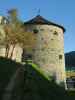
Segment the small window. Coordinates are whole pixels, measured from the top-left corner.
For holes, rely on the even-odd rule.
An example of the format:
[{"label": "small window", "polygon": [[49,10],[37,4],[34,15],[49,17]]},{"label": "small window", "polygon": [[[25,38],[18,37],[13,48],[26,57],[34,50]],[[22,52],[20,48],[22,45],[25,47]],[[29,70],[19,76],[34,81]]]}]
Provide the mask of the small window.
[{"label": "small window", "polygon": [[63,56],[61,55],[59,55],[59,59],[62,59]]},{"label": "small window", "polygon": [[40,29],[40,31],[44,31],[44,29]]},{"label": "small window", "polygon": [[46,49],[44,47],[40,50],[44,51]]},{"label": "small window", "polygon": [[55,35],[58,35],[58,32],[56,31],[55,30],[53,34]]},{"label": "small window", "polygon": [[36,49],[32,49],[33,53],[35,50]]},{"label": "small window", "polygon": [[43,36],[42,38],[41,36],[41,40],[44,40]]},{"label": "small window", "polygon": [[39,32],[36,28],[35,30],[34,28],[33,33],[37,34]]},{"label": "small window", "polygon": [[43,61],[41,62],[45,62],[45,58],[40,59]]},{"label": "small window", "polygon": [[53,38],[50,40],[55,40]]}]

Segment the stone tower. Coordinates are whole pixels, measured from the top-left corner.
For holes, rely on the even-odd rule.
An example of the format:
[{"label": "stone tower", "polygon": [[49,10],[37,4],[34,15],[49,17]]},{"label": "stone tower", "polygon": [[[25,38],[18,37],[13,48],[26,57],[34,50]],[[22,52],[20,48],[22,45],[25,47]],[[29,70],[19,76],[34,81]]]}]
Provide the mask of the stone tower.
[{"label": "stone tower", "polygon": [[32,55],[33,61],[37,64],[39,68],[45,72],[48,76],[54,76],[56,80],[57,83],[60,83],[65,81],[65,67],[64,52],[64,35],[65,29],[61,26],[52,22],[49,21],[43,18],[43,17],[39,15],[34,18],[24,23],[25,26],[28,32],[32,32],[33,34],[34,36],[35,34],[36,40],[36,44],[34,49],[33,47]]}]

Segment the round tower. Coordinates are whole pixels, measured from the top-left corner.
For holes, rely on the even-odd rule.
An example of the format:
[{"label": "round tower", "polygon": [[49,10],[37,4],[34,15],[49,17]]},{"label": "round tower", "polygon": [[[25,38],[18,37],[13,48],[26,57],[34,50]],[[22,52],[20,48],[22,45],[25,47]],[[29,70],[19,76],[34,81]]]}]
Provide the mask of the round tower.
[{"label": "round tower", "polygon": [[37,16],[36,17],[32,19],[27,22],[24,23],[25,26],[28,32],[32,32],[33,34],[34,36],[35,34],[36,40],[36,44],[34,48],[33,47],[32,55],[33,61],[37,64],[39,68],[45,72],[48,76],[53,76],[56,80],[56,82],[61,83],[59,82],[64,82],[65,80],[65,67],[64,52],[64,35],[65,29],[61,26],[52,22],[49,21],[43,18],[43,17],[39,15]]}]

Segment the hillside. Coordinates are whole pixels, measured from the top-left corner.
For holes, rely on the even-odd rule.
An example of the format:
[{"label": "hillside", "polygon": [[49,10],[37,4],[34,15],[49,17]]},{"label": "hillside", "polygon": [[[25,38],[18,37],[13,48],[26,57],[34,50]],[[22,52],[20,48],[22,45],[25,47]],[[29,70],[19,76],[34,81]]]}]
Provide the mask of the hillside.
[{"label": "hillside", "polygon": [[56,85],[54,81],[50,81],[38,70],[36,70],[38,69],[32,66],[34,65],[28,65],[30,64],[24,65],[23,65],[16,63],[15,62],[8,59],[0,58],[0,93],[1,91],[0,96],[0,100],[51,100],[49,99],[54,100],[61,100],[59,99],[64,100],[71,100],[71,98],[66,95],[68,95],[66,91],[65,92],[64,88],[60,87],[57,85]]},{"label": "hillside", "polygon": [[65,61],[66,67],[75,67],[75,51],[71,51],[73,52],[66,53],[65,56]]}]

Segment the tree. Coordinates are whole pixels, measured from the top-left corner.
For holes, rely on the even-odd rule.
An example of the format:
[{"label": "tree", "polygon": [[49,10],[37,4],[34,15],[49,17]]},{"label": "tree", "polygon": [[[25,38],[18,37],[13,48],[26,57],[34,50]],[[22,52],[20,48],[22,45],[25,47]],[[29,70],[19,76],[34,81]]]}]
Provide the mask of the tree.
[{"label": "tree", "polygon": [[26,32],[25,30],[25,26],[24,26],[22,21],[19,20],[17,10],[16,9],[12,9],[8,11],[8,19],[7,17],[8,21],[8,24],[4,26],[5,31],[6,35],[5,43],[6,47],[6,57],[8,57],[9,55],[10,46],[12,45],[12,52],[11,53],[9,58],[12,58],[14,49],[16,45],[17,44],[18,44],[23,48],[28,48],[26,47],[32,48],[34,46],[35,42],[35,36],[31,33]]}]

